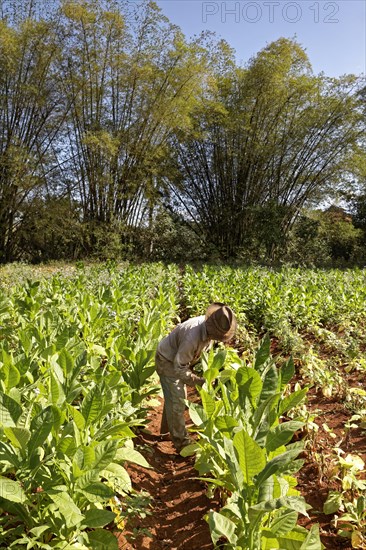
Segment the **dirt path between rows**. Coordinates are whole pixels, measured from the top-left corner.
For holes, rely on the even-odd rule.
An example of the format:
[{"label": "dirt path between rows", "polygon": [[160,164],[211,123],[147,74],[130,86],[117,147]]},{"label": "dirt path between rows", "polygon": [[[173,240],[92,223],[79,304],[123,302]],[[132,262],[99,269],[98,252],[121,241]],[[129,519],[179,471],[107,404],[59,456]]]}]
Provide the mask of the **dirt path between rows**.
[{"label": "dirt path between rows", "polygon": [[[160,433],[160,425],[163,407],[162,400],[160,406],[150,412],[147,430],[140,434],[135,440],[135,446],[145,457],[152,468],[146,469],[139,466],[131,465],[127,468],[133,485],[137,489],[149,492],[152,498],[151,514],[135,524],[135,528],[148,529],[152,537],[140,536],[134,541],[128,542],[123,534],[119,536],[119,547],[124,550],[213,550],[208,524],[202,517],[209,509],[219,509],[218,503],[207,498],[205,484],[197,479],[197,472],[194,468],[194,457],[184,458],[177,454],[171,442],[161,440]],[[193,390],[188,387],[188,397],[192,400],[198,399]],[[186,420],[189,421],[187,412]]]},{"label": "dirt path between rows", "polygon": [[[151,466],[151,470],[135,465],[129,465],[128,470],[134,488],[139,491],[146,491],[152,496],[150,515],[134,523],[135,528],[148,530],[152,536],[141,535],[133,540],[127,541],[130,531],[119,535],[119,548],[125,550],[213,550],[214,546],[211,540],[208,524],[204,521],[204,515],[211,509],[220,510],[220,503],[207,497],[205,484],[197,479],[197,472],[194,468],[194,457],[183,458],[176,453],[170,441],[163,441],[160,436],[160,428],[163,406],[163,402],[160,398],[160,405],[149,413],[149,422],[147,429],[135,438],[135,446],[145,457]],[[326,550],[351,550],[352,546],[349,540],[340,537],[332,523],[332,516],[326,516],[322,511],[329,489],[338,487],[327,478],[327,469],[331,464],[331,451],[337,441],[342,441],[342,449],[347,453],[357,453],[366,461],[366,434],[364,430],[353,430],[346,439],[344,426],[351,415],[337,399],[328,399],[321,396],[320,392],[313,389],[309,393],[307,401],[308,410],[316,412],[316,423],[320,426],[312,444],[312,450],[304,451],[304,465],[297,475],[298,484],[297,488],[312,508],[309,512],[309,518],[299,516],[299,523],[309,529],[315,523],[319,523],[321,539]],[[190,400],[197,401],[198,397],[194,390],[188,387],[188,396]],[[318,460],[313,459],[316,454],[324,459],[324,469],[319,469]],[[191,422],[186,411],[186,423]],[[328,427],[327,431],[323,429],[324,422]],[[330,437],[329,428],[332,433],[335,440]]]}]

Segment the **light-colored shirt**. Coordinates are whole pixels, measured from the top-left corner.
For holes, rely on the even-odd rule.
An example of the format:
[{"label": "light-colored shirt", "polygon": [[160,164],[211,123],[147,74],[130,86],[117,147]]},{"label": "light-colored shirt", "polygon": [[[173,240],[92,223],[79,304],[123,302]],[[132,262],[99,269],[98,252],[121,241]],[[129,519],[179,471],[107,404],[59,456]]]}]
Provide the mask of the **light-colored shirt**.
[{"label": "light-colored shirt", "polygon": [[160,355],[168,361],[172,363],[175,370],[181,373],[181,379],[186,380],[195,376],[188,368],[197,363],[203,351],[207,351],[213,343],[208,336],[205,323],[205,316],[203,316],[194,317],[176,326],[170,334],[160,341],[157,350]]}]

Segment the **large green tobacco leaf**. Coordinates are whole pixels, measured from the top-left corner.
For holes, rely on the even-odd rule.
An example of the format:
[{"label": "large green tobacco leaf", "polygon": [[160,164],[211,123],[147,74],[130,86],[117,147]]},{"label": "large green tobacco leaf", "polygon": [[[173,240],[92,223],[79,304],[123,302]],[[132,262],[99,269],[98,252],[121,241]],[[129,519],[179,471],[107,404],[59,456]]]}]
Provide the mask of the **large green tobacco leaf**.
[{"label": "large green tobacco leaf", "polygon": [[90,550],[118,550],[118,542],[116,537],[109,531],[102,529],[96,529],[88,534],[89,540]]},{"label": "large green tobacco leaf", "polygon": [[229,543],[234,544],[237,542],[237,537],[235,533],[236,529],[236,524],[229,518],[218,512],[210,511],[205,517],[205,518],[209,525],[212,539],[215,545],[221,537],[225,537]]},{"label": "large green tobacco leaf", "polygon": [[118,442],[113,440],[109,440],[100,443],[94,448],[95,454],[95,459],[92,465],[93,468],[101,470],[109,466],[115,457],[117,450]]},{"label": "large green tobacco leaf", "polygon": [[100,476],[108,481],[113,488],[115,492],[122,494],[129,492],[132,488],[132,484],[131,479],[127,471],[124,467],[119,464],[111,463],[104,469],[100,471]]},{"label": "large green tobacco leaf", "polygon": [[95,460],[95,452],[93,447],[85,445],[80,445],[76,450],[73,457],[73,472],[75,477],[80,477],[87,469],[89,473],[92,469],[92,466]]},{"label": "large green tobacco leaf", "polygon": [[259,404],[265,402],[270,397],[278,392],[278,382],[279,378],[277,369],[274,363],[269,362],[267,366],[261,375],[263,382],[263,386],[259,401]]},{"label": "large green tobacco leaf", "polygon": [[107,525],[113,521],[116,516],[115,513],[108,510],[94,508],[85,512],[85,518],[83,523],[86,527],[93,528],[103,527]]},{"label": "large green tobacco leaf", "polygon": [[64,403],[65,399],[65,394],[61,383],[54,372],[51,371],[50,376],[50,393],[52,405],[53,404],[57,406],[61,406]]},{"label": "large green tobacco leaf", "polygon": [[294,433],[299,430],[304,426],[304,422],[294,421],[288,421],[280,424],[275,427],[268,432],[266,440],[266,448],[268,452],[274,451],[283,445],[286,445],[292,438]]},{"label": "large green tobacco leaf", "polygon": [[58,415],[56,414],[56,410],[51,406],[49,406],[43,410],[32,420],[30,428],[31,434],[30,439],[28,443],[28,452],[30,458],[37,448],[42,446],[45,441],[50,433],[54,424],[58,419]]},{"label": "large green tobacco leaf", "polygon": [[7,427],[14,427],[17,423],[22,413],[22,407],[13,399],[9,396],[1,392],[0,395],[0,425]]},{"label": "large green tobacco leaf", "polygon": [[87,426],[88,425],[92,424],[100,415],[103,404],[103,399],[99,387],[95,385],[95,386],[90,389],[87,394],[84,398],[81,408],[81,412],[84,418]]},{"label": "large green tobacco leaf", "polygon": [[262,340],[260,344],[260,346],[256,353],[254,367],[257,371],[261,374],[270,356],[270,339],[268,333]]},{"label": "large green tobacco leaf", "polygon": [[59,353],[58,355],[57,362],[60,366],[65,376],[65,377],[70,375],[73,371],[74,367],[74,361],[73,357],[69,351],[67,349],[63,348]]},{"label": "large green tobacco leaf", "polygon": [[243,430],[236,433],[233,438],[233,443],[238,456],[238,460],[242,471],[245,484],[254,484],[253,479],[255,475],[259,474],[265,466],[266,460],[265,451]]},{"label": "large green tobacco leaf", "polygon": [[254,516],[258,511],[268,512],[280,509],[281,508],[285,508],[302,514],[308,517],[307,510],[307,506],[305,501],[303,497],[295,496],[285,496],[276,499],[272,499],[261,502],[251,507],[250,510],[254,512]]},{"label": "large green tobacco leaf", "polygon": [[2,376],[3,376],[6,389],[8,391],[12,388],[17,386],[19,384],[21,377],[20,373],[16,366],[12,363],[14,362],[10,362],[8,363],[4,363],[2,367]]},{"label": "large green tobacco leaf", "polygon": [[4,433],[8,438],[12,445],[16,448],[22,449],[24,451],[29,440],[31,436],[31,432],[25,428],[13,427],[4,428]]},{"label": "large green tobacco leaf", "polygon": [[277,536],[285,534],[291,531],[296,525],[298,517],[298,512],[293,510],[287,509],[283,509],[285,510],[280,510],[278,514],[274,518],[271,523],[270,527],[270,531]]},{"label": "large green tobacco leaf", "polygon": [[319,526],[320,525],[316,524],[311,527],[309,532],[305,540],[302,545],[300,550],[320,550],[324,547],[320,541],[319,530]]},{"label": "large green tobacco leaf", "polygon": [[283,534],[277,536],[269,530],[262,530],[262,541],[261,550],[272,550],[276,549],[285,550],[321,550],[324,548],[320,540],[319,533],[319,529],[318,525],[313,525],[309,531],[306,529],[296,525],[292,530],[287,533]]},{"label": "large green tobacco leaf", "polygon": [[96,481],[87,486],[83,489],[80,489],[80,492],[86,496],[89,502],[104,502],[112,498],[115,494],[113,490],[105,484],[99,481]]},{"label": "large green tobacco leaf", "polygon": [[252,407],[255,407],[260,395],[262,391],[263,385],[261,378],[259,374],[255,369],[245,366],[238,368],[235,376],[239,391],[240,403],[244,409],[246,402],[245,398],[248,398]]},{"label": "large green tobacco leaf", "polygon": [[200,390],[200,395],[202,403],[203,409],[206,415],[206,418],[209,419],[213,416],[214,416],[216,410],[220,404],[215,400],[213,396],[203,389]]},{"label": "large green tobacco leaf", "polygon": [[294,363],[292,357],[289,358],[282,366],[280,370],[281,378],[281,389],[284,389],[286,385],[290,382],[295,373],[295,368]]},{"label": "large green tobacco leaf", "polygon": [[84,417],[79,410],[74,407],[71,405],[67,404],[67,409],[68,411],[71,415],[75,424],[79,430],[83,430],[85,428],[86,422]]},{"label": "large green tobacco leaf", "polygon": [[63,517],[66,525],[69,529],[78,525],[84,520],[84,516],[81,511],[76,505],[70,496],[65,492],[59,492],[49,491],[49,495],[53,502],[55,506],[55,510],[58,510]]},{"label": "large green tobacco leaf", "polygon": [[151,468],[150,464],[149,464],[145,458],[140,452],[135,449],[128,447],[122,447],[117,450],[114,460],[117,462],[123,462],[125,461],[134,463],[144,467],[145,468]]},{"label": "large green tobacco leaf", "polygon": [[309,388],[304,388],[291,393],[282,400],[279,405],[279,410],[278,412],[279,416],[283,415],[284,413],[300,404],[305,398]]},{"label": "large green tobacco leaf", "polygon": [[281,473],[285,472],[288,467],[299,454],[301,451],[301,449],[294,449],[296,450],[287,451],[275,457],[267,463],[261,472],[257,475],[256,480],[256,486],[260,487],[264,481],[265,481],[274,474]]},{"label": "large green tobacco leaf", "polygon": [[277,393],[278,394],[271,395],[264,401],[262,402],[254,412],[251,421],[253,428],[253,435],[258,444],[264,447],[267,434],[274,421],[278,419],[277,414],[274,415],[273,413],[280,398],[281,394]]}]

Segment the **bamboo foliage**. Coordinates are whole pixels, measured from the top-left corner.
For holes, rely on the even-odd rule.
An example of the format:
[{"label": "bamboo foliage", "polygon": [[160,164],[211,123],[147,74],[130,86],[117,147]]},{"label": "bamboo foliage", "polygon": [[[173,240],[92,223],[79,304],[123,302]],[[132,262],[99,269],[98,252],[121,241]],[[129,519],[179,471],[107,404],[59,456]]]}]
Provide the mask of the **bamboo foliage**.
[{"label": "bamboo foliage", "polygon": [[143,5],[132,27],[129,21],[110,5],[108,11],[93,2],[81,5],[72,3],[65,4],[64,13],[66,18],[64,32],[68,42],[63,68],[65,75],[65,91],[73,105],[68,134],[69,144],[74,153],[72,169],[78,180],[80,197],[85,219],[107,222],[118,220],[130,225],[137,225],[144,214],[144,207],[157,162],[163,153],[166,139],[174,126],[186,124],[187,112],[187,103],[199,82],[199,75],[202,64],[195,57],[194,51],[186,45],[180,32],[169,24],[153,4]]},{"label": "bamboo foliage", "polygon": [[5,21],[0,21],[0,61],[1,65],[0,78],[0,260],[7,261],[11,259],[16,244],[14,230],[21,222],[20,210],[29,199],[37,194],[44,185],[43,166],[49,157],[64,115],[62,103],[57,90],[53,85],[53,63],[59,52],[57,41],[50,24],[44,21],[24,20],[18,29],[11,28]]},{"label": "bamboo foliage", "polygon": [[[354,95],[360,82],[349,76],[338,80],[313,75],[306,54],[299,45],[289,40],[280,39],[263,50],[251,60],[245,69],[237,68],[223,76],[195,118],[194,132],[176,141],[180,156],[178,160],[183,182],[179,190],[185,194],[184,205],[190,217],[196,219],[224,255],[231,257],[256,234],[267,240],[269,255],[280,242],[275,241],[273,227],[279,227],[279,238],[286,236],[298,213],[307,201],[317,198],[342,181],[342,170],[354,147],[364,131],[360,114]],[[262,230],[267,218],[271,236]]]}]

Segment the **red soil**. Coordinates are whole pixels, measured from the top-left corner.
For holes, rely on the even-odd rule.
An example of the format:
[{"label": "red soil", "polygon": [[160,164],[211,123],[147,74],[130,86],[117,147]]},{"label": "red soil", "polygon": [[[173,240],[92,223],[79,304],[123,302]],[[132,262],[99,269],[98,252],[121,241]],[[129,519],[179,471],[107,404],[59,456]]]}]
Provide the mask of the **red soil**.
[{"label": "red soil", "polygon": [[[148,529],[152,537],[143,535],[130,542],[126,539],[131,531],[119,535],[120,548],[127,550],[210,550],[214,548],[210,535],[208,526],[203,517],[211,509],[219,510],[220,506],[218,501],[211,500],[207,497],[205,484],[198,480],[193,457],[183,458],[176,453],[170,441],[162,441],[159,435],[162,410],[162,404],[150,413],[150,422],[146,433],[141,433],[135,440],[136,448],[145,456],[152,468],[147,469],[134,465],[128,467],[134,488],[138,490],[148,491],[152,497],[151,514],[134,523],[134,527]],[[329,471],[335,454],[331,452],[338,442],[343,451],[360,455],[366,461],[366,432],[358,429],[346,434],[345,424],[351,415],[340,401],[325,398],[311,389],[308,396],[307,409],[318,412],[315,420],[320,430],[312,436],[311,445],[307,444],[304,454],[305,463],[298,475],[298,488],[308,504],[313,507],[309,512],[309,518],[301,517],[298,522],[309,529],[313,523],[319,523],[322,543],[327,550],[352,549],[350,541],[340,537],[331,522],[333,516],[325,515],[322,511],[329,489],[340,488],[338,483],[330,479]],[[188,394],[191,399],[197,399],[192,391]],[[331,431],[322,429],[325,423]],[[318,463],[322,454],[322,466]]]}]

